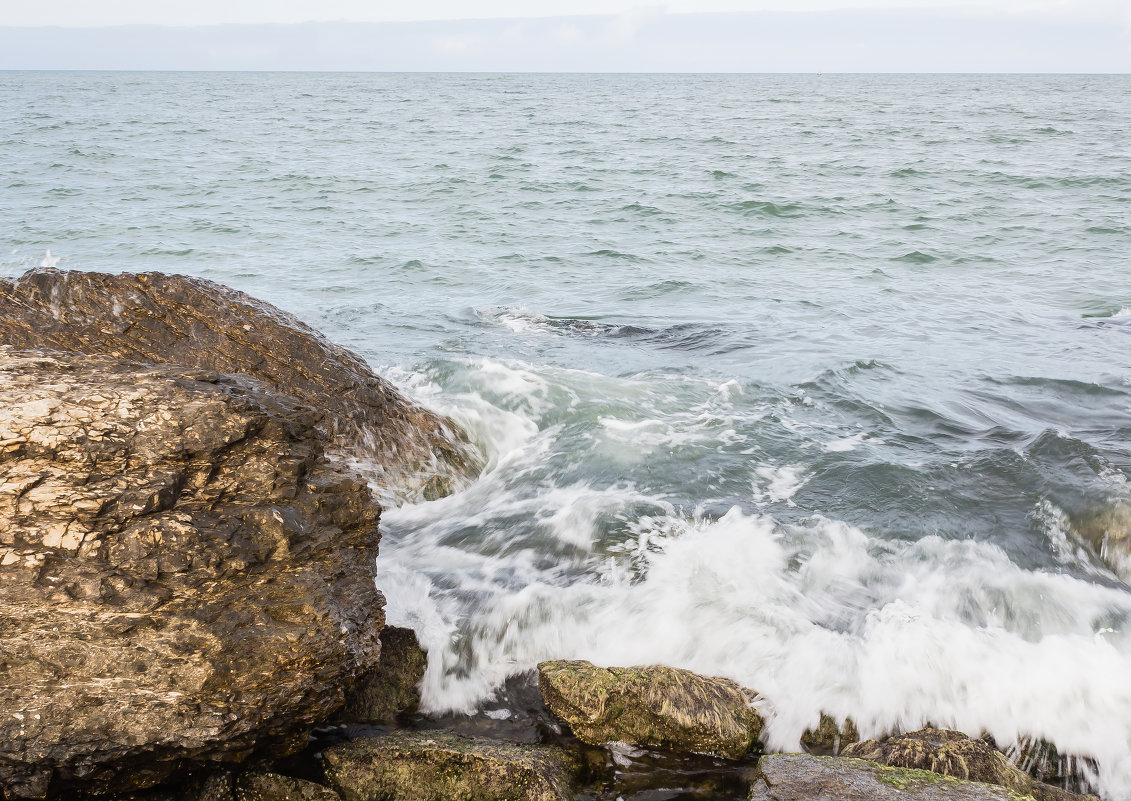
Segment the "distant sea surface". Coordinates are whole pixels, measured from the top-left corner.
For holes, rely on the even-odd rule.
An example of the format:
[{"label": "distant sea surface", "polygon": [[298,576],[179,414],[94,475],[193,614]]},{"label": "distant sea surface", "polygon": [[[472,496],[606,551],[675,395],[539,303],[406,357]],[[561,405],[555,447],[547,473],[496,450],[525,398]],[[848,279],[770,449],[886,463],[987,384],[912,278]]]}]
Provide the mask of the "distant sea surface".
[{"label": "distant sea surface", "polygon": [[1109,799],[1131,798],[1131,571],[1112,569],[1081,536],[1131,519],[1131,76],[564,75],[0,73],[0,274],[17,275],[52,253],[64,269],[182,272],[224,282],[285,308],[355,351],[415,397],[458,418],[489,457],[489,469],[473,487],[443,500],[386,510],[379,571],[391,622],[415,627],[431,651],[424,706],[434,712],[482,708],[506,678],[554,656],[618,665],[660,662],[736,679],[764,695],[770,748],[791,748],[821,711],[854,718],[866,735],[932,722],[1009,742],[1033,736],[1095,761],[1094,778]]}]

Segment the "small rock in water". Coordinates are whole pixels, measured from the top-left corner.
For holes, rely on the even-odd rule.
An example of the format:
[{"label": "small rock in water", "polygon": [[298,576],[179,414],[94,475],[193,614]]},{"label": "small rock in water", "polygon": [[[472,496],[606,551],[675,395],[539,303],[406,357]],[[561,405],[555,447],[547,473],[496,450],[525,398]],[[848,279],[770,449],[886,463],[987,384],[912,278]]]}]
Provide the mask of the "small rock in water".
[{"label": "small rock in water", "polygon": [[855,758],[802,755],[766,755],[758,761],[758,775],[750,790],[749,801],[1023,801],[1017,794],[1000,786],[963,780],[923,770],[890,767]]},{"label": "small rock in water", "polygon": [[731,759],[741,759],[757,743],[764,721],[751,705],[758,695],[728,679],[702,676],[686,670],[660,666],[603,669],[585,661],[549,661],[538,665],[540,690],[547,705],[583,742],[598,745],[615,742],[687,752],[719,755]]},{"label": "small rock in water", "polygon": [[1041,783],[1010,762],[1008,758],[985,741],[972,738],[961,732],[942,729],[927,728],[914,732],[893,736],[881,741],[870,740],[852,744],[842,751],[845,756],[856,757],[893,767],[921,769],[962,779],[999,785],[1022,795],[1028,795],[1039,801],[1080,801],[1091,797],[1069,792],[1060,788]]},{"label": "small rock in water", "polygon": [[422,650],[415,634],[411,629],[387,626],[382,631],[380,661],[376,667],[359,678],[349,692],[338,720],[345,723],[393,724],[400,714],[414,712],[420,701],[419,683],[423,677],[427,661],[426,653]]},{"label": "small rock in water", "polygon": [[575,775],[579,767],[573,757],[561,749],[466,737],[446,731],[414,731],[398,730],[386,736],[356,740],[329,748],[323,754],[325,773],[330,784],[347,801],[526,801],[572,801]]},{"label": "small rock in water", "polygon": [[802,734],[801,743],[807,752],[823,755],[837,755],[847,746],[859,740],[859,735],[854,721],[847,719],[841,724],[827,714],[821,714],[818,726],[813,729],[808,729]]}]

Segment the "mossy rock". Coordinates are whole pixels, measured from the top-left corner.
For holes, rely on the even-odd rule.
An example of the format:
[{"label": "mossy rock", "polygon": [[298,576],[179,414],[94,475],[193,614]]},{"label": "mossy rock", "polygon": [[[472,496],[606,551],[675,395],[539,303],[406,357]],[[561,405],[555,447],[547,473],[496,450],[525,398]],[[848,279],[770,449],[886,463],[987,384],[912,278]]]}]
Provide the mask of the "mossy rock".
[{"label": "mossy rock", "polygon": [[246,773],[235,782],[235,801],[341,801],[340,797],[331,789],[312,782],[272,773]]},{"label": "mossy rock", "polygon": [[446,731],[418,731],[398,730],[384,737],[360,739],[329,748],[322,754],[327,781],[347,801],[566,801],[572,799],[574,777],[579,767],[572,756],[560,749],[466,737]]},{"label": "mossy rock", "polygon": [[845,756],[856,757],[893,767],[925,770],[961,779],[998,785],[1038,801],[1083,801],[1094,797],[1069,792],[1060,788],[1041,783],[1010,762],[1008,758],[984,740],[971,738],[962,732],[932,728],[927,728],[914,732],[893,736],[881,741],[871,740],[853,744],[842,750]]},{"label": "mossy rock", "polygon": [[426,670],[427,657],[412,629],[387,626],[381,632],[381,652],[377,666],[360,677],[348,693],[343,707],[335,719],[347,723],[390,724],[395,723],[399,715],[415,711],[420,701],[419,684]]},{"label": "mossy rock", "polygon": [[796,754],[763,756],[758,762],[758,774],[749,794],[749,801],[1035,801],[1029,797],[1000,786],[964,780],[924,770],[884,766],[863,759]]},{"label": "mossy rock", "polygon": [[599,668],[586,661],[549,661],[538,665],[540,691],[551,712],[568,725],[576,737],[584,742],[597,745],[615,742],[740,759],[757,744],[764,720],[751,705],[758,695],[728,679],[702,676],[686,670],[660,666]]}]

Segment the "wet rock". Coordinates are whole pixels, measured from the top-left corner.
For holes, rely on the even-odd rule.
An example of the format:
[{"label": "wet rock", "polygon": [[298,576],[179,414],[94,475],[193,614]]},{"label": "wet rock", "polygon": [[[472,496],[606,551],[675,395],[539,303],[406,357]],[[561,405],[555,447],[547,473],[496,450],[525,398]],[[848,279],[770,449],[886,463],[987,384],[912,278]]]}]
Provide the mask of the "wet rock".
[{"label": "wet rock", "polygon": [[1117,575],[1125,582],[1131,582],[1131,504],[1120,503],[1084,517],[1077,521],[1074,527],[1076,534],[1090,546],[1112,570]]},{"label": "wet rock", "polygon": [[758,775],[750,790],[749,801],[1025,801],[1017,794],[999,786],[962,780],[928,771],[884,766],[860,759],[806,755],[766,755],[758,761]]},{"label": "wet rock", "polygon": [[337,719],[345,723],[391,724],[396,722],[399,715],[415,711],[420,701],[419,684],[425,672],[427,656],[421,648],[414,632],[410,629],[387,626],[381,632],[381,655],[379,665],[359,678],[347,695],[345,704]]},{"label": "wet rock", "polygon": [[0,346],[0,784],[9,799],[83,790],[123,792],[154,785],[171,774],[287,752],[305,744],[305,733],[340,707],[346,686],[377,661],[384,600],[374,587],[378,510],[364,481],[324,458],[326,439],[316,413],[247,379],[170,366],[146,367],[107,358],[16,354]]},{"label": "wet rock", "polygon": [[341,801],[340,797],[332,790],[316,783],[272,773],[251,773],[241,776],[235,783],[235,801]]},{"label": "wet rock", "polygon": [[1090,789],[1089,778],[1098,775],[1099,768],[1094,759],[1061,753],[1053,743],[1037,738],[1025,738],[1002,751],[1012,763],[1039,781],[1076,792],[1087,793]]},{"label": "wet rock", "polygon": [[857,757],[887,766],[927,770],[961,779],[998,785],[1022,795],[1031,796],[1038,801],[1080,801],[1087,797],[1039,782],[1010,762],[1008,758],[985,741],[972,738],[960,732],[933,728],[927,728],[914,732],[893,736],[881,741],[870,740],[852,744],[842,751],[845,756]]},{"label": "wet rock", "polygon": [[757,695],[728,679],[701,676],[686,670],[659,666],[599,668],[586,661],[549,661],[538,665],[540,690],[550,711],[567,724],[580,741],[597,745],[615,742],[687,752],[713,754],[736,760],[744,756],[757,743],[764,721],[751,705]]},{"label": "wet rock", "polygon": [[336,447],[360,460],[372,480],[382,488],[383,496],[392,499],[434,498],[466,485],[482,466],[481,457],[453,422],[406,400],[392,385],[375,375],[361,357],[332,343],[291,315],[240,292],[203,279],[156,273],[110,275],[102,273],[35,269],[14,280],[0,280],[0,342],[21,349],[37,349],[111,356],[147,364],[169,363],[253,377],[326,413],[320,424],[330,435]]},{"label": "wet rock", "polygon": [[801,738],[802,745],[807,752],[825,755],[838,755],[843,748],[859,740],[859,733],[853,720],[847,719],[842,723],[838,723],[835,718],[822,713],[817,727],[805,730]]},{"label": "wet rock", "polygon": [[356,740],[326,749],[324,756],[324,767],[328,782],[347,801],[471,801],[563,801],[573,798],[573,779],[577,766],[570,754],[559,749],[466,737],[445,731],[411,731],[401,730],[384,737]]}]

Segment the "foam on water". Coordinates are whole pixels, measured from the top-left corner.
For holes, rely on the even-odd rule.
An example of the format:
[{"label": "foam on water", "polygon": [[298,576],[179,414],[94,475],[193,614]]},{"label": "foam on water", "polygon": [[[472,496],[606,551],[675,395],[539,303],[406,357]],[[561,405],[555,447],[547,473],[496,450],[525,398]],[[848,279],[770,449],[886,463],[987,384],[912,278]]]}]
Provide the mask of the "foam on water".
[{"label": "foam on water", "polygon": [[[415,627],[429,653],[422,708],[429,712],[474,711],[491,698],[506,678],[551,658],[580,658],[606,665],[661,663],[732,678],[762,693],[768,749],[796,750],[802,732],[825,713],[854,719],[865,737],[932,724],[992,735],[1001,745],[1036,737],[1053,741],[1062,752],[1097,760],[1096,782],[1111,799],[1131,799],[1131,634],[1131,596],[1072,538],[1065,514],[1049,503],[1033,512],[1063,562],[1101,580],[1021,567],[994,543],[926,536],[910,541],[875,534],[816,513],[785,521],[768,512],[683,510],[662,493],[642,491],[625,482],[576,481],[567,466],[553,466],[565,435],[549,398],[564,404],[563,376],[516,363],[475,362],[455,384],[466,388],[457,398],[440,396],[482,436],[494,465],[473,488],[439,501],[387,511],[378,582],[389,598],[389,622]],[[605,435],[623,436],[647,454],[667,429],[686,424],[688,438],[703,437],[702,414],[674,418],[643,402],[636,420],[597,419]],[[802,466],[764,464],[752,466],[751,501],[790,508],[808,478]],[[713,390],[715,400],[742,394],[725,385]],[[585,390],[576,382],[573,403],[585,404]]]}]

